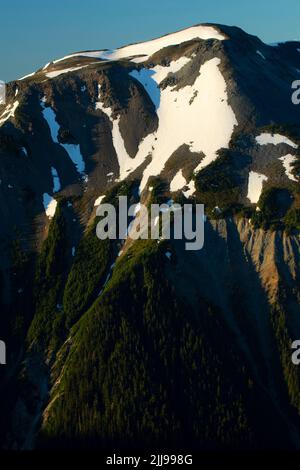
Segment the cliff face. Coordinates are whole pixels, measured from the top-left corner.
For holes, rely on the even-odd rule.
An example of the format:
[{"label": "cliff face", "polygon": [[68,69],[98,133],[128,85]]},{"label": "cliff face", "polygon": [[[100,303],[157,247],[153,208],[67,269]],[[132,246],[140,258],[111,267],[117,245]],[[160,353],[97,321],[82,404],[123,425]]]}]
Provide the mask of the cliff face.
[{"label": "cliff face", "polygon": [[[0,107],[0,190],[1,329],[9,351],[9,366],[2,373],[1,396],[8,398],[0,423],[3,448],[136,446],[192,444],[195,449],[251,448],[299,448],[299,371],[291,362],[291,341],[300,338],[299,305],[299,232],[300,226],[299,171],[300,122],[297,107],[291,103],[291,82],[296,78],[299,42],[271,47],[237,28],[204,24],[157,40],[112,51],[81,52],[52,62],[29,77],[8,84],[8,103]],[[118,197],[126,195],[130,203],[175,202],[182,204],[205,203],[206,216],[204,248],[199,251],[185,251],[185,240],[101,241],[96,237],[96,207],[103,201],[117,205]]]}]

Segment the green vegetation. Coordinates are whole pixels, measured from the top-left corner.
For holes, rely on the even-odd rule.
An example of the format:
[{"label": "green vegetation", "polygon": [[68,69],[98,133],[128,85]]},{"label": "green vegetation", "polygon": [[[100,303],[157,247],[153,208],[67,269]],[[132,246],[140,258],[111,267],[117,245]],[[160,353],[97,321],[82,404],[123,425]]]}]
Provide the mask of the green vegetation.
[{"label": "green vegetation", "polygon": [[[252,223],[256,228],[261,227],[265,229],[285,229],[285,216],[290,207],[293,202],[293,199],[288,189],[282,188],[271,187],[264,190],[261,195],[258,203],[259,211],[253,211],[252,218]],[[293,222],[291,218],[289,222]]]},{"label": "green vegetation", "polygon": [[62,302],[63,289],[68,270],[67,257],[67,252],[68,244],[66,232],[66,222],[63,209],[65,204],[64,200],[59,200],[55,215],[50,224],[48,236],[44,242],[40,253],[37,260],[34,285],[35,307],[35,315],[29,330],[28,341],[33,342],[39,347],[44,348],[50,345],[54,348],[58,346],[59,342],[63,337],[64,333],[62,313],[59,306]]},{"label": "green vegetation", "polygon": [[158,177],[153,177],[149,179],[148,188],[152,188],[149,202],[149,206],[152,204],[161,204],[166,201],[165,200],[165,196],[167,191],[168,186],[167,184],[162,178]]},{"label": "green vegetation", "polygon": [[[291,139],[294,143],[298,144],[298,148],[293,151],[293,153],[298,159],[292,164],[293,168],[293,172],[296,176],[300,174],[300,126],[295,124],[282,124],[280,125],[276,124],[273,124],[262,127],[259,132],[270,132],[272,135],[277,133],[285,136]],[[299,193],[299,188],[298,191]]]},{"label": "green vegetation", "polygon": [[109,267],[111,262],[111,243],[109,239],[101,241],[97,238],[96,231],[96,227],[98,220],[96,219],[82,239],[77,249],[76,256],[67,279],[63,297],[63,308],[65,317],[66,327],[70,328],[91,305],[99,293]]},{"label": "green vegetation", "polygon": [[23,249],[19,237],[13,241],[11,251],[11,258],[12,264],[11,273],[12,301],[10,315],[10,325],[8,331],[10,332],[13,341],[22,342],[24,339],[30,323],[32,319],[33,305],[32,287],[33,267],[33,257]]},{"label": "green vegetation", "polygon": [[271,313],[271,320],[277,344],[278,351],[280,358],[281,364],[286,386],[290,399],[291,404],[296,407],[298,414],[300,413],[300,380],[299,369],[291,362],[291,349],[292,339],[287,324],[286,314],[281,305],[278,303],[273,306]]},{"label": "green vegetation", "polygon": [[235,167],[235,162],[239,160],[233,152],[222,149],[219,153],[218,158],[202,170],[197,173],[195,177],[195,181],[197,202],[202,203],[206,206],[208,213],[212,212],[216,206],[222,210],[222,216],[223,216],[231,212],[235,213],[240,207],[239,201],[240,187],[243,181],[240,175],[239,168]]},{"label": "green vegetation", "polygon": [[[59,384],[53,392],[52,403],[40,437],[40,447],[64,447],[72,446],[96,448],[141,447],[186,446],[198,448],[227,448],[231,446],[249,447],[254,445],[253,427],[256,423],[258,439],[266,434],[266,427],[262,422],[269,423],[264,413],[270,412],[270,405],[253,383],[252,375],[243,357],[237,350],[230,331],[216,310],[200,299],[196,312],[181,302],[177,296],[175,290],[166,278],[164,268],[166,261],[164,244],[158,244],[154,241],[138,241],[117,264],[112,278],[103,294],[73,328],[70,341],[71,349],[60,353],[63,358],[64,369],[55,368]],[[261,403],[260,413],[256,413],[257,402]]]},{"label": "green vegetation", "polygon": [[287,213],[284,219],[285,226],[288,233],[290,233],[294,230],[300,230],[300,209],[292,208]]}]

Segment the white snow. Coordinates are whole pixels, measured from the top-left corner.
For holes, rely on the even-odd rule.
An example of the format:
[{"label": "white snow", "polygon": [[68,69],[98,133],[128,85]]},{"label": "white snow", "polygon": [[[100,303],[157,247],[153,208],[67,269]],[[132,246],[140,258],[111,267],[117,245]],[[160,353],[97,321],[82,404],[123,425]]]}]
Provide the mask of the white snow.
[{"label": "white snow", "polygon": [[144,55],[145,57],[136,59],[137,62],[143,61],[161,49],[173,45],[177,45],[190,40],[198,38],[203,40],[212,39],[225,40],[225,36],[219,32],[216,28],[209,26],[201,26],[201,25],[182,30],[156,39],[141,43],[130,45],[113,51],[103,52],[100,57],[102,59],[113,60],[140,55]]},{"label": "white snow", "polygon": [[80,146],[75,144],[60,144],[67,152],[77,169],[80,174],[84,175],[85,180],[86,183],[88,180],[88,176],[84,174],[85,170],[85,164],[80,150]]},{"label": "white snow", "polygon": [[51,62],[48,62],[43,68],[43,70],[45,70],[50,66]]},{"label": "white snow", "polygon": [[43,202],[46,214],[50,219],[54,217],[56,211],[57,203],[57,202],[53,197],[46,193],[44,193],[43,198]]},{"label": "white snow", "polygon": [[133,59],[136,63],[146,61],[151,55],[165,47],[173,45],[177,45],[190,40],[198,38],[203,40],[212,39],[224,40],[227,38],[215,28],[211,26],[198,25],[200,26],[191,27],[165,36],[152,40],[127,46],[114,50],[102,51],[104,50],[89,52],[82,52],[66,56],[53,62],[55,63],[78,56],[98,58],[104,60],[117,60],[125,58],[131,58],[135,56],[144,56]]},{"label": "white snow", "polygon": [[191,58],[182,57],[176,61],[172,61],[168,66],[162,66],[158,65],[153,69],[148,69],[144,68],[140,70],[134,70],[128,74],[136,79],[143,85],[155,106],[158,110],[160,103],[160,96],[161,92],[158,85],[167,77],[169,73],[175,73],[179,71],[185,65],[191,61]]},{"label": "white snow", "polygon": [[292,181],[299,182],[293,174],[292,171],[293,168],[292,163],[296,161],[297,159],[294,155],[288,154],[284,156],[279,158],[283,163],[284,169],[285,167],[285,172],[289,179],[294,180]]},{"label": "white snow", "polygon": [[157,113],[159,120],[159,126],[156,132],[147,136],[140,144],[137,154],[134,159],[129,156],[125,148],[124,142],[119,129],[119,118],[112,120],[112,109],[104,107],[101,101],[101,87],[99,84],[99,100],[96,104],[96,108],[106,113],[112,123],[112,134],[113,142],[118,158],[120,169],[120,180],[126,178],[128,174],[142,164],[148,155],[153,158],[145,170],[140,187],[141,191],[146,185],[149,177],[159,175],[163,169],[167,161],[176,150],[184,144],[189,145],[191,151],[204,153],[205,157],[196,170],[203,168],[214,160],[217,156],[217,151],[221,148],[228,148],[233,129],[238,124],[234,113],[227,101],[226,83],[219,69],[220,59],[215,58],[208,61],[201,67],[199,75],[194,84],[175,91],[172,87],[168,87],[163,90],[159,89],[158,84],[170,71],[179,69],[178,61],[182,67],[182,59],[173,63],[168,67],[157,66],[150,70],[138,70],[134,75],[145,87],[146,91],[150,90],[150,96],[157,108]]},{"label": "white snow", "polygon": [[58,144],[62,146],[66,151],[74,164],[81,175],[85,176],[84,171],[85,173],[85,164],[80,150],[80,146],[75,144],[63,144],[58,141],[58,136],[60,127],[56,120],[56,115],[54,111],[51,107],[45,107],[45,96],[41,101],[43,115],[48,124],[53,142]]},{"label": "white snow", "polygon": [[51,171],[53,179],[53,192],[59,192],[61,188],[60,178],[59,177],[57,171],[54,167],[51,167]]},{"label": "white snow", "polygon": [[0,126],[2,126],[5,122],[11,118],[14,118],[16,109],[17,109],[19,105],[19,101],[15,101],[15,102],[7,106],[0,118]]},{"label": "white snow", "polygon": [[63,57],[53,61],[54,64],[58,63],[71,58],[78,57],[84,57],[97,58],[101,58],[101,55],[105,52],[102,50],[98,50],[100,51],[84,52],[74,53]]},{"label": "white snow", "polygon": [[[223,147],[227,148],[234,128],[238,124],[233,111],[227,102],[226,83],[219,69],[220,59],[215,58],[208,61],[201,67],[199,75],[193,86],[187,86],[176,91],[169,87],[161,91],[160,104],[157,112],[159,119],[159,128],[151,139],[151,144],[154,148],[152,155],[152,160],[144,172],[141,188],[145,186],[149,176],[160,174],[166,162],[170,157],[181,145],[189,143],[190,150],[194,152],[203,152],[205,157],[195,171],[197,171],[212,162],[217,157],[217,150]],[[190,103],[192,96],[194,100]]]},{"label": "white snow", "polygon": [[248,188],[248,192],[247,196],[249,200],[253,203],[257,203],[260,197],[262,190],[263,186],[263,182],[268,180],[268,179],[265,175],[257,173],[253,171],[250,171],[249,176]]},{"label": "white snow", "polygon": [[288,138],[287,137],[280,134],[263,133],[256,137],[256,141],[259,145],[263,145],[274,144],[272,145],[286,144],[294,148],[298,148],[298,145],[296,144]]},{"label": "white snow", "polygon": [[31,73],[22,77],[17,80],[20,81],[21,81],[26,79],[35,75],[36,72],[32,72],[34,73]]},{"label": "white snow", "polygon": [[87,64],[89,65],[73,67],[54,71],[48,72],[46,74],[47,77],[52,79],[64,74],[75,71],[85,68],[91,64]]},{"label": "white snow", "polygon": [[187,182],[184,176],[183,175],[182,170],[179,170],[172,180],[170,184],[170,191],[173,192],[177,191],[183,188],[187,183]]},{"label": "white snow", "polygon": [[[263,133],[255,138],[258,144],[263,145],[273,144],[274,145],[285,144],[297,150],[298,145],[291,140],[285,136],[278,134]],[[285,169],[286,174],[288,177],[290,179],[297,182],[298,181],[292,173],[292,164],[296,159],[296,157],[290,154],[280,157],[279,160],[281,160]]]},{"label": "white snow", "polygon": [[97,198],[94,204],[94,207],[98,207],[101,203],[105,197],[105,195],[100,196],[98,199]]},{"label": "white snow", "polygon": [[258,50],[256,52],[262,59],[266,60],[266,59],[262,52]]}]

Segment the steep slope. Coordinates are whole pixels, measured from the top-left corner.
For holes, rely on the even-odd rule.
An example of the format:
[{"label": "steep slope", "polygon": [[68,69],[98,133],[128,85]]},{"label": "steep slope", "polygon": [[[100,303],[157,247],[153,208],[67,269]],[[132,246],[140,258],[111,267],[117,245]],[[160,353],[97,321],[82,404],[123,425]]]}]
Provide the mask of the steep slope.
[{"label": "steep slope", "polygon": [[[200,25],[154,40],[117,49],[75,53],[47,64],[43,69],[7,85],[7,103],[0,106],[0,190],[1,335],[9,346],[9,367],[2,371],[0,394],[10,397],[1,416],[1,442],[8,448],[134,446],[191,444],[195,449],[299,447],[299,373],[291,361],[290,341],[299,338],[299,240],[300,218],[299,178],[300,114],[291,100],[291,83],[299,77],[299,42],[270,46],[237,28],[218,25]],[[118,196],[127,194],[130,203],[170,201],[206,204],[205,248],[198,252],[185,252],[183,242],[102,242],[96,236],[96,207],[104,201],[116,204]],[[263,414],[256,411],[256,403],[263,403]]]}]

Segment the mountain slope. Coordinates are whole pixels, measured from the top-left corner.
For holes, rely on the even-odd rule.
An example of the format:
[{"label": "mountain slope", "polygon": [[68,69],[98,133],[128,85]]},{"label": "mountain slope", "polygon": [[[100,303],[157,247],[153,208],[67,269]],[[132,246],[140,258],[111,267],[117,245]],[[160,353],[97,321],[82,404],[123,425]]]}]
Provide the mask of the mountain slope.
[{"label": "mountain slope", "polygon": [[[233,26],[200,25],[158,39],[118,49],[80,52],[49,63],[41,70],[7,85],[8,102],[0,107],[0,228],[1,292],[1,333],[9,346],[9,365],[2,373],[1,395],[10,397],[1,418],[1,441],[8,448],[137,446],[190,444],[196,449],[299,447],[299,372],[290,360],[292,340],[299,338],[299,240],[300,218],[299,177],[300,114],[291,100],[291,83],[299,77],[299,42],[271,46]],[[117,205],[117,196],[128,195],[130,203],[174,201],[206,204],[205,248],[198,252],[186,252],[182,241],[139,242],[101,241],[96,237],[96,208],[102,200]],[[263,414],[256,411],[257,403],[263,403]]]}]

